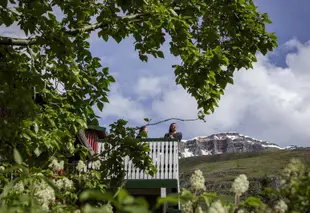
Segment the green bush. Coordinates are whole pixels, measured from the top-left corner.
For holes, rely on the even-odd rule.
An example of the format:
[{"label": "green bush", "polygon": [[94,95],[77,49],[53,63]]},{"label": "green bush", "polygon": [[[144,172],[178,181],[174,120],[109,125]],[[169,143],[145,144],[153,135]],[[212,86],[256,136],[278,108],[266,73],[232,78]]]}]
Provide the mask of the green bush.
[{"label": "green bush", "polygon": [[0,212],[83,212],[87,213],[96,212],[110,213],[114,211],[120,212],[137,213],[149,213],[153,212],[165,203],[176,203],[181,202],[182,212],[187,213],[231,213],[235,212],[242,213],[282,213],[286,212],[291,213],[299,213],[310,212],[310,170],[306,168],[299,160],[293,159],[281,173],[281,186],[275,189],[269,188],[267,183],[263,194],[256,197],[252,196],[249,197],[243,196],[249,189],[249,182],[246,176],[242,174],[237,177],[231,185],[231,189],[235,196],[234,203],[221,201],[215,193],[210,193],[206,191],[205,182],[205,178],[200,170],[196,170],[189,179],[190,187],[188,190],[182,189],[179,194],[157,199],[157,205],[151,209],[145,198],[137,198],[130,195],[120,186],[117,191],[113,191],[106,185],[104,185],[97,170],[82,172],[85,166],[81,160],[76,167],[77,173],[68,175],[60,172],[64,169],[64,165],[63,161],[52,160],[51,164],[45,169],[41,169],[30,168],[21,158],[19,152],[15,149],[14,156],[16,164],[12,166],[7,163],[0,166],[1,205]]}]

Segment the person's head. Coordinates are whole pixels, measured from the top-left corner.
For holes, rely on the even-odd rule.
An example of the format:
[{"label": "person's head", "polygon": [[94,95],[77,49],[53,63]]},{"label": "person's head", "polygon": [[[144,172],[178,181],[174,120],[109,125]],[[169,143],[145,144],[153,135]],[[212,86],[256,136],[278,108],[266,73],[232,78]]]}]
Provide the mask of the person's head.
[{"label": "person's head", "polygon": [[148,128],[145,126],[144,126],[140,128],[139,131],[138,136],[141,138],[147,138],[147,136]]},{"label": "person's head", "polygon": [[144,131],[145,132],[146,132],[147,134],[148,130],[147,126],[142,126],[139,130],[139,134]]},{"label": "person's head", "polygon": [[171,125],[170,123],[169,132],[170,133],[176,132],[177,127],[176,124],[177,123],[172,123]]}]

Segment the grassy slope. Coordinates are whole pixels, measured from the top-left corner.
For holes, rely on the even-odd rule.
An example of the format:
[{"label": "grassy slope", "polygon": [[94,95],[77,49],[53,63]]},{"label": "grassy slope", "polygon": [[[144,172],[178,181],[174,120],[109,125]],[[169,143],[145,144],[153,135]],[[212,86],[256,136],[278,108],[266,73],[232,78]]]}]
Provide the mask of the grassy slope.
[{"label": "grassy slope", "polygon": [[247,176],[252,182],[260,180],[265,175],[271,176],[274,175],[278,175],[281,170],[286,166],[291,158],[299,158],[308,168],[310,165],[310,148],[301,148],[303,149],[291,150],[274,150],[258,152],[245,153],[231,154],[227,154],[208,156],[193,157],[180,160],[180,169],[181,187],[187,187],[189,178],[194,170],[199,169],[204,173],[207,183],[208,191],[216,192],[219,194],[228,194],[229,189],[235,177],[240,174],[246,174]]}]

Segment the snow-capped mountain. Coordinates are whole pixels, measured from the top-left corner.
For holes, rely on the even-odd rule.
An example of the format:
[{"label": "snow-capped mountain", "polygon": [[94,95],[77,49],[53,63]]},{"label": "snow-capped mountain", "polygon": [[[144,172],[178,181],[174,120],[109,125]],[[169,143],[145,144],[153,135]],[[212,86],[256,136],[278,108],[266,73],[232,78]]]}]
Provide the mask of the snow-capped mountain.
[{"label": "snow-capped mountain", "polygon": [[180,145],[180,157],[183,158],[195,156],[208,155],[220,154],[225,153],[232,153],[251,152],[260,151],[270,149],[294,149],[298,146],[293,145],[286,147],[280,147],[279,145],[265,141],[255,139],[251,137],[240,134],[236,132],[228,132],[226,133],[221,133],[213,134],[209,136],[201,136],[188,140],[182,140],[182,143]]}]

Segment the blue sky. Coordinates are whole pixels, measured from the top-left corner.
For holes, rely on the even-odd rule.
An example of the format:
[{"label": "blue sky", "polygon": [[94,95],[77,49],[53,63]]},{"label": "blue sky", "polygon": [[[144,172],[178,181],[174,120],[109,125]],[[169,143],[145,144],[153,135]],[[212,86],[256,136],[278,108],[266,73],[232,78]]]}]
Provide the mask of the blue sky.
[{"label": "blue sky", "polygon": [[[260,57],[253,70],[246,71],[242,70],[234,75],[235,84],[228,86],[227,90],[214,114],[206,117],[206,124],[200,121],[192,122],[177,122],[178,130],[182,132],[185,140],[197,136],[204,136],[219,132],[233,131],[259,139],[276,143],[282,146],[293,144],[304,146],[309,146],[310,132],[308,128],[310,117],[310,46],[308,42],[310,38],[310,30],[307,23],[310,18],[310,2],[306,0],[293,1],[289,0],[255,0],[259,7],[259,11],[268,13],[273,23],[266,28],[270,31],[275,32],[278,37],[279,47],[267,57]],[[104,110],[97,113],[101,116],[100,123],[104,127],[120,118],[128,120],[130,125],[144,125],[143,118],[147,117],[157,121],[172,117],[185,118],[195,118],[197,113],[195,100],[191,97],[180,87],[175,84],[175,78],[171,66],[180,61],[169,53],[167,44],[163,46],[166,59],[154,59],[150,58],[148,63],[139,61],[137,54],[134,50],[133,39],[129,38],[118,44],[112,40],[106,43],[96,37],[94,32],[91,37],[91,50],[94,56],[101,57],[103,65],[109,67],[117,82],[112,85],[109,96],[110,104],[106,104]],[[149,137],[162,137],[168,129],[170,122],[155,126],[149,127]],[[9,33],[19,35],[16,29],[6,29],[0,26],[0,34]]]},{"label": "blue sky", "polygon": [[[310,2],[305,0],[297,1],[281,0],[256,0],[260,11],[268,13],[273,23],[268,26],[268,30],[277,33],[279,44],[279,48],[269,55],[269,59],[261,58],[252,71],[242,71],[235,76],[235,85],[229,87],[219,106],[214,114],[206,118],[207,122],[177,122],[179,129],[186,139],[200,135],[207,135],[218,132],[235,131],[260,139],[277,143],[283,146],[291,144],[306,146],[309,140],[310,136],[306,127],[307,118],[310,118],[310,112],[305,109],[300,112],[300,108],[310,106],[307,82],[299,79],[303,71],[309,77],[309,66],[303,62],[309,51],[304,45],[310,38],[310,31],[307,27],[307,21],[309,20]],[[133,125],[143,125],[143,117],[148,117],[156,121],[170,117],[191,118],[196,117],[196,103],[182,88],[176,86],[171,65],[179,61],[170,55],[168,51],[164,60],[158,59],[151,59],[148,64],[139,61],[132,45],[133,41],[129,38],[119,44],[112,42],[106,43],[93,39],[92,53],[103,58],[103,64],[110,65],[110,71],[115,75],[117,82],[112,88],[110,103],[103,111],[100,123],[105,126],[119,118],[127,119]],[[169,122],[149,127],[149,137],[161,137],[167,130]],[[297,54],[297,57],[291,57],[287,54]],[[287,62],[288,58],[292,59],[289,66]],[[253,79],[259,80],[254,84]],[[167,51],[167,46],[162,47]],[[295,83],[290,81],[295,79]]]},{"label": "blue sky", "polygon": [[[295,37],[301,42],[308,42],[310,34],[310,30],[307,26],[308,21],[310,16],[308,13],[310,9],[310,2],[307,0],[300,0],[296,1],[290,0],[253,0],[259,6],[258,10],[262,12],[266,12],[269,16],[273,23],[267,26],[268,30],[275,32],[278,37],[280,48],[287,41]],[[274,63],[280,66],[285,66],[285,54],[288,51],[284,51],[282,47],[282,51],[278,57],[272,58]]]}]

